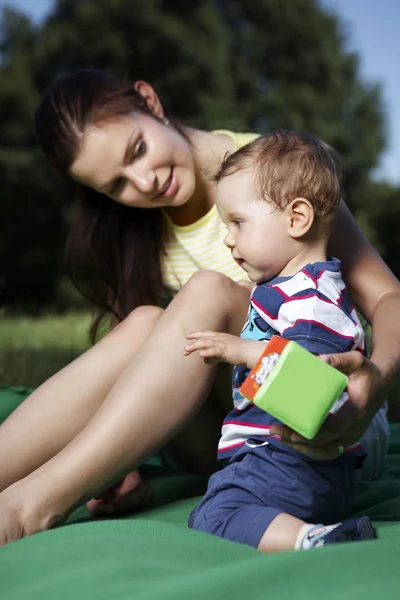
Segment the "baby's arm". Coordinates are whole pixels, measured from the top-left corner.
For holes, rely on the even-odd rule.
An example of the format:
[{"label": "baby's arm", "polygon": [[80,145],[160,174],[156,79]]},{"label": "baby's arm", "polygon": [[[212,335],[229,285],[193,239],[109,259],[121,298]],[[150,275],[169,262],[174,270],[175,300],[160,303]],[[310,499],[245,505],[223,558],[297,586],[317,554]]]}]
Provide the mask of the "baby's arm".
[{"label": "baby's arm", "polygon": [[212,364],[216,362],[224,362],[232,365],[245,366],[250,369],[255,365],[265,347],[265,342],[244,339],[230,334],[222,333],[211,331],[201,331],[188,333],[186,337],[190,342],[184,348],[183,353],[186,357],[197,351],[207,364]]}]

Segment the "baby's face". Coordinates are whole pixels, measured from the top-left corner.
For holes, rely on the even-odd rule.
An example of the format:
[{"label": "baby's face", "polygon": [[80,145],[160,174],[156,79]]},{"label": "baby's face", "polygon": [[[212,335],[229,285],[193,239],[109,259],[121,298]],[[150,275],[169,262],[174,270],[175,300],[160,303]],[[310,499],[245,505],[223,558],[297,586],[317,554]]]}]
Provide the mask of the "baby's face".
[{"label": "baby's face", "polygon": [[229,229],[223,243],[230,248],[234,259],[254,282],[266,281],[280,274],[293,255],[293,241],[288,233],[289,227],[289,218],[286,212],[279,209],[266,200],[258,197],[254,183],[254,175],[251,169],[245,169],[225,177],[217,184],[216,199],[217,207],[222,219]]}]

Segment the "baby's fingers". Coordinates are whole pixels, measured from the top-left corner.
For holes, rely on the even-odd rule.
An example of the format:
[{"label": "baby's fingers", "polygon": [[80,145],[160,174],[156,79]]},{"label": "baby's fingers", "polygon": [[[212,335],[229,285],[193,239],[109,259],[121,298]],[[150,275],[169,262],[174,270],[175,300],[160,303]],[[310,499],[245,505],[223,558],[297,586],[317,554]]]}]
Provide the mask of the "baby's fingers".
[{"label": "baby's fingers", "polygon": [[185,337],[188,339],[194,339],[203,338],[214,337],[217,335],[216,332],[212,331],[201,331],[199,332],[192,332],[188,333]]},{"label": "baby's fingers", "polygon": [[201,356],[203,356],[202,351],[206,350],[210,350],[216,346],[213,339],[209,338],[198,338],[200,339],[195,339],[184,347],[183,352],[184,355],[188,355],[196,351],[199,351]]},{"label": "baby's fingers", "polygon": [[211,364],[218,361],[221,357],[222,353],[221,354],[221,349],[217,347],[211,347],[209,348],[204,348],[199,351],[199,356],[203,358],[207,364]]}]

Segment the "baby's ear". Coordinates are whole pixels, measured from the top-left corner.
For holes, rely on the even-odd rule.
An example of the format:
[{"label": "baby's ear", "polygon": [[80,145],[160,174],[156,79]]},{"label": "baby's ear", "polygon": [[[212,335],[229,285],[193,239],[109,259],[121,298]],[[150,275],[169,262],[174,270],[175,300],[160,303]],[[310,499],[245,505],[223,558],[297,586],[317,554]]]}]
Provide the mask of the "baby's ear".
[{"label": "baby's ear", "polygon": [[295,199],[288,205],[286,209],[289,221],[289,228],[288,232],[291,237],[296,238],[304,236],[310,229],[314,221],[314,210],[312,204],[307,199],[299,197]]}]

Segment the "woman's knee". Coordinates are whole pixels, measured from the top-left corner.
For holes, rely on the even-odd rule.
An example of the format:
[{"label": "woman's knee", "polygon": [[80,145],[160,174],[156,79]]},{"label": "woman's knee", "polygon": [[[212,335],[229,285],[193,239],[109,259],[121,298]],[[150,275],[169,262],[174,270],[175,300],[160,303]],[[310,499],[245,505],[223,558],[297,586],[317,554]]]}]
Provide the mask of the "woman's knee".
[{"label": "woman's knee", "polygon": [[157,306],[145,305],[147,306],[141,306],[132,311],[124,321],[129,325],[134,324],[136,327],[138,323],[150,326],[154,326],[159,319],[163,313],[163,309]]},{"label": "woman's knee", "polygon": [[211,289],[217,292],[221,291],[225,291],[236,286],[235,282],[227,276],[221,273],[211,270],[206,270],[202,269],[195,272],[190,278],[184,287],[184,289],[193,289],[198,290]]},{"label": "woman's knee", "polygon": [[225,327],[227,331],[235,332],[239,333],[244,322],[248,306],[249,298],[249,290],[235,282],[226,275],[210,270],[199,270],[190,278],[182,290],[185,295],[190,297],[190,302],[194,303],[198,302],[205,306],[206,305],[212,310],[226,319]]},{"label": "woman's knee", "polygon": [[133,310],[114,330],[121,330],[137,332],[139,330],[151,331],[163,313],[163,309],[156,306],[147,305],[145,306],[141,306]]}]

